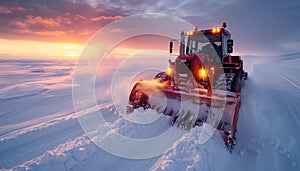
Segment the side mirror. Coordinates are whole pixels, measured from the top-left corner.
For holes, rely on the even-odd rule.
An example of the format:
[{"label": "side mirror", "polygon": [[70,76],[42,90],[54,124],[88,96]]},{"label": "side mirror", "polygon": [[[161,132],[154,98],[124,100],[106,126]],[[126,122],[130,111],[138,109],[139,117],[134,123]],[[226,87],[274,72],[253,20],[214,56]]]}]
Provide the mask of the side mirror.
[{"label": "side mirror", "polygon": [[233,53],[233,39],[229,39],[228,41],[227,39],[227,52],[229,53]]},{"label": "side mirror", "polygon": [[172,54],[173,50],[173,42],[171,40],[169,47],[169,53]]}]

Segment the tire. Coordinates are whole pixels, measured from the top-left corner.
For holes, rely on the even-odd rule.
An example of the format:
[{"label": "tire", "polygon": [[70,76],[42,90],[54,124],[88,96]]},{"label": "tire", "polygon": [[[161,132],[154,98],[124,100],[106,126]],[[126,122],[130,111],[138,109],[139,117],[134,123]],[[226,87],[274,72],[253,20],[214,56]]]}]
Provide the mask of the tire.
[{"label": "tire", "polygon": [[241,78],[240,74],[235,74],[237,75],[234,75],[231,85],[230,91],[233,92],[240,92],[241,90]]},{"label": "tire", "polygon": [[241,82],[240,75],[238,74],[226,73],[228,74],[222,74],[217,77],[215,83],[214,81],[214,86],[213,86],[215,90],[223,90],[233,92],[239,92],[241,87],[240,88]]},{"label": "tire", "polygon": [[231,89],[231,83],[233,79],[233,75],[231,74],[223,74],[225,73],[222,74],[217,77],[216,78],[214,82],[213,87],[215,90],[219,90],[230,91]]}]

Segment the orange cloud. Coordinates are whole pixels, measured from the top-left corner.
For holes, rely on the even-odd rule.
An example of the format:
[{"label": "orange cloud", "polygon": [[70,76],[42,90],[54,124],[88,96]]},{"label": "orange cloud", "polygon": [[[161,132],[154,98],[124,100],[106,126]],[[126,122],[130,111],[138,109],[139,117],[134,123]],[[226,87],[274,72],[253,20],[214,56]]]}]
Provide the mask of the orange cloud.
[{"label": "orange cloud", "polygon": [[86,17],[78,14],[77,13],[74,17],[75,20],[83,19],[82,20],[86,19]]},{"label": "orange cloud", "polygon": [[31,26],[37,25],[42,26],[47,28],[52,27],[59,27],[60,25],[60,23],[59,22],[54,20],[55,19],[47,18],[43,18],[40,16],[36,16],[36,17],[29,15],[23,20],[25,21],[12,21],[11,20],[10,25],[14,25],[19,27],[20,28],[27,28]]},{"label": "orange cloud", "polygon": [[26,9],[20,6],[15,6],[11,8],[13,11],[19,11],[23,12],[28,11]]},{"label": "orange cloud", "polygon": [[115,28],[110,31],[110,32],[114,33],[123,32],[124,30],[120,28]]},{"label": "orange cloud", "polygon": [[0,6],[0,14],[11,14],[12,12],[9,8],[2,6]]},{"label": "orange cloud", "polygon": [[[60,30],[60,26],[61,18],[51,19],[53,18],[44,18],[40,16],[36,16],[36,17],[29,15],[23,20],[25,21],[11,21],[10,24],[13,25],[18,26],[20,29],[14,31],[15,33],[24,34],[24,33],[33,35],[42,36],[65,36],[67,32]],[[40,28],[56,28],[54,29],[38,30],[32,29],[32,26],[37,26]]]},{"label": "orange cloud", "polygon": [[124,17],[122,16],[118,16],[120,15],[116,16],[104,16],[94,17],[89,20],[95,22],[97,21],[106,20],[114,20],[119,19]]},{"label": "orange cloud", "polygon": [[[7,2],[0,2],[0,28],[1,38],[8,39],[44,41],[57,42],[71,42],[82,43],[86,42],[92,34],[114,20],[122,18],[121,12],[111,9],[107,9],[103,6],[94,5],[84,1],[56,0],[51,1],[48,7],[48,1],[42,1],[28,0],[27,2],[21,1],[17,3]],[[123,30],[117,29],[112,32],[119,32]]]},{"label": "orange cloud", "polygon": [[42,25],[48,27],[57,27],[61,25],[58,22],[51,18],[43,18],[40,16],[36,16],[36,17],[29,15],[28,15],[25,20],[24,22],[27,24],[36,25]]},{"label": "orange cloud", "polygon": [[40,31],[36,32],[33,32],[33,34],[39,35],[42,36],[46,36],[44,35],[51,36],[61,36],[66,35],[66,32],[62,31]]},{"label": "orange cloud", "polygon": [[23,30],[15,31],[15,33],[28,33],[33,35],[46,36],[61,36],[66,35],[66,32],[62,31],[31,31],[27,29]]}]

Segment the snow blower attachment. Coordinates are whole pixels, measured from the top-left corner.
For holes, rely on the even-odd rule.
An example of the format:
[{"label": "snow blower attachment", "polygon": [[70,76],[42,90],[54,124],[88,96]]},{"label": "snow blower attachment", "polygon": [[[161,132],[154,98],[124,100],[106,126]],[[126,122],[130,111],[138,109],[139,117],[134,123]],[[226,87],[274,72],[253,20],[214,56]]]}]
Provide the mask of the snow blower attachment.
[{"label": "snow blower attachment", "polygon": [[[229,54],[233,52],[233,43],[230,32],[225,29],[227,23],[223,23],[223,27],[199,31],[197,25],[193,31],[181,33],[179,56],[173,61],[169,60],[169,67],[167,71],[158,73],[153,80],[142,80],[137,82],[134,86],[129,97],[129,104],[126,112],[131,113],[135,109],[142,107],[143,109],[151,108],[155,110],[159,113],[172,116],[173,120],[172,124],[178,127],[188,130],[195,126],[200,126],[204,123],[210,124],[220,132],[230,152],[235,142],[235,135],[241,99],[241,88],[248,75],[243,69],[243,62],[240,56],[232,56]],[[170,53],[172,54],[174,40],[170,41]]]}]

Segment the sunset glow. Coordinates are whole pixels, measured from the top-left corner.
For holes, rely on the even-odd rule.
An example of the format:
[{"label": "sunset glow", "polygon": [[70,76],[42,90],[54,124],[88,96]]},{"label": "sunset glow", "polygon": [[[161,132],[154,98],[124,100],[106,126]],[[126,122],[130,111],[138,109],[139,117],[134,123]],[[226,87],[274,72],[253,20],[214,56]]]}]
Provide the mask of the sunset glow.
[{"label": "sunset glow", "polygon": [[[176,3],[142,1],[138,3],[127,3],[122,1],[56,0],[46,1],[28,0],[26,1],[1,1],[0,4],[0,57],[7,57],[11,56],[18,57],[51,57],[74,58],[78,57],[86,42],[90,39],[92,35],[105,26],[110,23],[128,16],[143,13],[159,13],[171,15],[182,18],[194,25],[199,25],[199,29],[211,28],[219,25],[224,21],[228,21],[228,29],[233,33],[235,42],[234,52],[238,55],[263,55],[289,53],[298,52],[299,42],[299,32],[297,29],[298,9],[281,8],[286,4],[283,2],[272,3],[275,7],[269,8],[269,3],[263,3],[259,5],[253,2],[248,4],[241,1],[234,1],[223,3],[214,3],[213,9],[209,1],[183,1]],[[259,18],[259,20],[253,20],[253,11],[247,9],[256,9],[255,18]],[[110,32],[118,32],[123,30],[115,29]],[[271,32],[263,28],[274,28]],[[276,12],[279,10],[272,11],[272,9],[280,9],[281,13]],[[161,49],[166,49],[168,48],[161,44]],[[229,7],[236,10],[227,10]],[[140,42],[137,46],[144,45]],[[248,21],[252,21],[250,25]],[[287,35],[282,33],[290,33]],[[123,49],[121,53],[125,53]]]},{"label": "sunset glow", "polygon": [[84,46],[79,44],[63,43],[44,42],[25,40],[10,40],[0,39],[0,44],[1,44],[0,48],[1,56],[5,56],[3,55],[9,56],[22,57],[43,58],[47,58],[51,57],[56,58],[70,58],[70,57],[74,58],[79,57],[83,47]]}]

